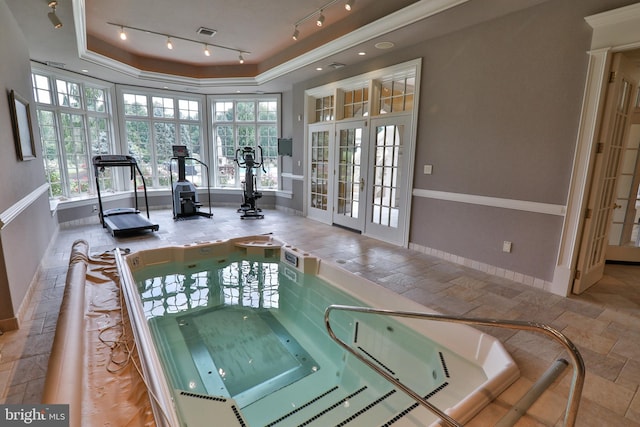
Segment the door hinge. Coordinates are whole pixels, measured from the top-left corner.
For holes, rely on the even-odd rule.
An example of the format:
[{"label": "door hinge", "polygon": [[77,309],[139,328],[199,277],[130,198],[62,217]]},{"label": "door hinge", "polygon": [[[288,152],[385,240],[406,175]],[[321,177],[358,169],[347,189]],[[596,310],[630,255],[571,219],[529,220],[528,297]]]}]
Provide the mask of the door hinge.
[{"label": "door hinge", "polygon": [[599,154],[604,152],[604,143],[600,142],[596,144],[596,153]]},{"label": "door hinge", "polygon": [[585,219],[587,219],[591,218],[592,214],[592,209],[588,209],[590,208],[586,209],[585,214]]},{"label": "door hinge", "polygon": [[616,79],[617,73],[615,71],[611,71],[609,77],[609,83],[614,83]]},{"label": "door hinge", "polygon": [[575,273],[574,279],[577,280],[579,280],[581,276],[581,272],[580,270],[576,270]]}]

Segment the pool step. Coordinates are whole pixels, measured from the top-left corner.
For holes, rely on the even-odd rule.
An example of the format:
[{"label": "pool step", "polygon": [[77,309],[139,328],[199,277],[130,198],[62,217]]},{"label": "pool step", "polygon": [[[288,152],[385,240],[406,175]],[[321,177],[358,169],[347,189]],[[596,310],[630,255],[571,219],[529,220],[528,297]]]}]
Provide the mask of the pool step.
[{"label": "pool step", "polygon": [[437,419],[422,407],[414,407],[414,401],[403,393],[392,388],[382,392],[366,386],[349,392],[343,388],[336,387],[327,391],[309,402],[294,409],[278,419],[266,424],[265,427],[319,427],[334,426],[339,427],[346,426],[350,427],[359,426],[395,426],[412,427],[427,426]]}]

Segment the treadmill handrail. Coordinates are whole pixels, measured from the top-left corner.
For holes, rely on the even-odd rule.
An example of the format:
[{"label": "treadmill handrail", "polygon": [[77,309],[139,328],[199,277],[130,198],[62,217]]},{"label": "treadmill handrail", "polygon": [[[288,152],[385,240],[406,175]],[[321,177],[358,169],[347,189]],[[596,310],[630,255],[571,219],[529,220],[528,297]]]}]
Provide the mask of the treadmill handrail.
[{"label": "treadmill handrail", "polygon": [[135,209],[138,210],[137,184],[136,177],[136,171],[139,173],[143,186],[147,220],[150,218],[147,189],[145,180],[136,160],[133,156],[127,155],[114,155],[97,155],[92,158],[92,162],[94,166],[94,170],[96,182],[96,188],[97,192],[101,223],[105,228],[104,213],[99,182],[100,170],[106,167],[130,167],[131,179],[133,182]]},{"label": "treadmill handrail", "polygon": [[[93,157],[93,162],[94,166],[103,167],[107,167],[128,166],[130,167],[137,166],[137,162],[135,158],[131,156],[127,155],[98,155]],[[96,169],[96,173],[98,172]]]}]

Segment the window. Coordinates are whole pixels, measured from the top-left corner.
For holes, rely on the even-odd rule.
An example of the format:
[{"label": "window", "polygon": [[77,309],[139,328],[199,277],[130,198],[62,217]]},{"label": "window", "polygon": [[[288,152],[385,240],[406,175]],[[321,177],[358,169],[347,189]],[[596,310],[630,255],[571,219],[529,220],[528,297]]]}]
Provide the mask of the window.
[{"label": "window", "polygon": [[[42,150],[46,176],[50,185],[50,198],[71,198],[95,194],[95,186],[91,160],[94,155],[114,153],[112,122],[109,105],[110,90],[105,86],[97,86],[90,83],[74,81],[50,75],[44,72],[36,71],[32,74],[32,82],[42,143]],[[112,179],[108,176],[102,179]]]},{"label": "window", "polygon": [[[170,173],[177,173],[177,165],[172,163],[173,145],[187,145],[189,156],[207,163],[203,155],[201,110],[202,98],[191,98],[183,95],[161,94],[142,91],[126,90],[122,93],[125,133],[128,153],[136,159],[149,188],[169,188],[171,181]],[[197,186],[206,185],[206,172],[196,161],[194,167],[189,169],[188,179]]]},{"label": "window", "polygon": [[395,112],[411,111],[413,108],[413,98],[415,90],[415,77],[411,76],[392,79],[382,81],[381,86],[381,94],[380,99],[379,114],[385,114]]},{"label": "window", "polygon": [[[262,97],[255,99],[231,99],[213,100],[211,105],[213,122],[212,127],[213,140],[212,144],[214,161],[212,169],[216,186],[226,188],[240,188],[245,175],[245,169],[237,167],[236,160],[236,154],[244,147],[252,147],[256,152],[256,157],[258,161],[262,160],[262,166],[255,171],[258,181],[258,188],[267,189],[277,189],[278,181],[278,165],[277,142],[279,134],[279,99],[271,97]],[[242,162],[241,158],[237,159]]]},{"label": "window", "polygon": [[368,92],[368,88],[360,88],[353,90],[344,91],[343,114],[343,118],[363,117],[368,116],[368,107],[369,101]]},{"label": "window", "polygon": [[[255,149],[258,160],[261,153],[264,167],[256,171],[259,189],[278,189],[278,165],[277,142],[279,136],[280,100],[279,95],[265,95],[211,100],[212,114],[211,123],[205,123],[205,96],[135,87],[120,87],[86,78],[80,79],[55,71],[33,70],[32,81],[46,175],[50,186],[50,197],[62,199],[92,196],[96,193],[92,161],[92,156],[108,154],[128,154],[136,159],[149,189],[169,189],[172,177],[177,179],[177,165],[173,157],[172,145],[187,145],[190,156],[209,166],[210,185],[227,188],[241,188],[245,170],[236,166],[235,157],[238,149],[249,146]],[[129,180],[115,168],[108,168],[99,176],[101,191],[120,191],[128,188]],[[207,176],[205,168],[195,161],[187,170],[187,179],[197,186],[207,186]],[[117,121],[112,115],[118,100],[120,114]],[[210,125],[212,140],[206,135]],[[120,124],[118,131],[114,131],[116,124]],[[122,135],[118,143],[115,135]]]},{"label": "window", "polygon": [[315,121],[317,122],[328,121],[332,121],[334,118],[333,107],[334,95],[322,97],[316,99],[315,104]]}]

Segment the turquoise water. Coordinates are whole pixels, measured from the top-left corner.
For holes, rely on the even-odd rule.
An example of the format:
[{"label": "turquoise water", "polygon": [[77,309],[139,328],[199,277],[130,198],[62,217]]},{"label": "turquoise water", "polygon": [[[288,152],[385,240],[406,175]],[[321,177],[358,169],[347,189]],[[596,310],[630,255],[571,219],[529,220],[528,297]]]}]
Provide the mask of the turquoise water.
[{"label": "turquoise water", "polygon": [[[343,419],[374,417],[378,420],[390,419],[404,411],[411,415],[413,401],[345,352],[329,338],[324,325],[324,311],[329,304],[362,305],[358,300],[315,276],[304,274],[274,260],[246,257],[242,259],[223,258],[190,264],[165,264],[134,273],[147,321],[170,387],[199,394],[232,398],[242,410],[242,415],[250,426],[337,425]],[[357,313],[335,312],[332,316],[332,326],[339,337],[358,348],[380,366],[417,391],[450,406],[487,379],[481,370],[391,318]],[[449,386],[459,373],[463,388]],[[417,425],[431,422],[421,418]]]}]

